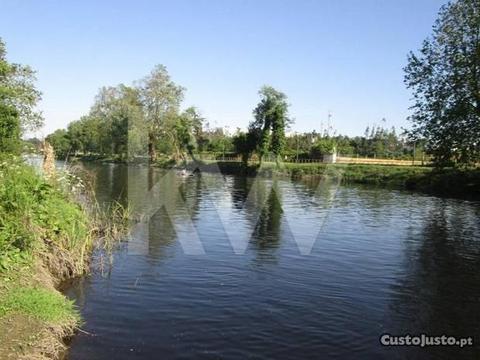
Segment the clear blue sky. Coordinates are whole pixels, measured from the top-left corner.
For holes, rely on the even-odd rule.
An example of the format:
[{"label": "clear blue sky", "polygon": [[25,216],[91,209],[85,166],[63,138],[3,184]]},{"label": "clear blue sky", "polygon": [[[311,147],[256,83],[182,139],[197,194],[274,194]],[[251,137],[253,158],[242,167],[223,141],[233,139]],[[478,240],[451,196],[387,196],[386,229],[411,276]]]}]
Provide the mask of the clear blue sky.
[{"label": "clear blue sky", "polygon": [[99,88],[104,85],[129,84],[147,74],[155,64],[165,64],[175,82],[187,88],[185,106],[196,105],[213,126],[246,127],[252,116],[252,110],[258,100],[257,90],[264,84],[269,84],[287,93],[291,106],[291,114],[295,119],[294,129],[300,131],[319,130],[321,120],[326,121],[328,111],[332,112],[334,126],[340,134],[362,134],[366,126],[386,118],[388,126],[406,126],[410,94],[403,85],[403,68],[409,50],[418,49],[423,39],[429,34],[439,8],[446,1],[436,0],[286,0],[94,1],[35,1],[1,0],[0,35],[6,42],[10,61],[28,64],[38,71],[38,87],[43,93],[42,109],[46,120],[44,135],[78,118],[87,112]]}]

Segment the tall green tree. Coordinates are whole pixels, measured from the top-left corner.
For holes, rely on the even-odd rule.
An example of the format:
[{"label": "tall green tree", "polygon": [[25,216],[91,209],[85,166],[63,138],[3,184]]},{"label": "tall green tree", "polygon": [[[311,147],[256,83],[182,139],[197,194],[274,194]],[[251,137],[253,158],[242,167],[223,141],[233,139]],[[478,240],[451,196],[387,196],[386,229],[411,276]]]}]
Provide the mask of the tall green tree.
[{"label": "tall green tree", "polygon": [[184,88],[175,84],[171,79],[165,66],[161,65],[157,65],[148,76],[143,79],[139,85],[140,97],[143,105],[145,120],[148,125],[148,150],[151,161],[155,161],[157,156],[156,149],[156,139],[165,134],[168,130],[177,120],[180,105],[183,99]]},{"label": "tall green tree", "polygon": [[288,105],[286,95],[270,86],[265,86],[260,89],[259,93],[261,100],[252,113],[256,119],[250,124],[249,129],[251,136],[257,138],[257,149],[259,153],[261,161],[268,152],[272,152],[276,157],[277,162],[285,146],[285,129],[291,121],[288,115]]},{"label": "tall green tree", "polygon": [[36,108],[37,103],[41,100],[41,93],[35,87],[36,78],[35,73],[29,66],[13,63],[9,63],[6,58],[6,49],[5,44],[0,37],[0,99],[3,110],[9,112],[16,111],[19,120],[21,131],[32,130],[37,129],[43,125],[43,119],[42,115]]},{"label": "tall green tree", "polygon": [[121,84],[115,87],[107,87],[101,88],[90,111],[89,117],[94,123],[89,127],[93,129],[91,137],[97,135],[97,140],[99,151],[104,154],[117,155],[124,158],[130,155],[132,156],[139,152],[139,146],[136,142],[135,132],[142,128],[143,116],[143,110],[138,89]]},{"label": "tall green tree", "polygon": [[[184,89],[171,81],[165,67],[158,66],[136,86],[127,86],[122,84],[112,87],[102,87],[96,96],[89,113],[80,119],[69,124],[66,135],[71,152],[104,156],[114,156],[123,159],[131,159],[139,155],[146,155],[145,147],[148,143],[148,152],[152,161],[155,161],[157,150],[165,154],[171,155],[176,161],[185,160],[188,154],[193,158],[198,143],[202,141],[204,136],[203,125],[204,120],[200,115],[197,109],[191,107],[182,112],[179,111]],[[60,136],[52,136],[61,147],[65,145]]]},{"label": "tall green tree", "polygon": [[46,137],[46,139],[53,147],[55,151],[57,158],[63,159],[67,158],[71,150],[70,139],[66,130],[64,129],[59,129],[54,132]]},{"label": "tall green tree", "polygon": [[233,136],[232,141],[234,150],[237,154],[241,155],[242,161],[246,166],[250,157],[252,153],[255,149],[257,144],[256,145],[257,138],[253,132],[244,133],[244,132],[239,131]]},{"label": "tall green tree", "polygon": [[434,157],[438,164],[446,164],[452,161],[462,164],[468,164],[480,161],[480,0],[458,0],[442,7],[433,29],[433,34],[425,40],[419,54],[410,53],[405,71],[405,82],[408,88],[412,89],[414,98],[413,113],[410,118],[413,123],[413,128],[409,135],[414,138],[426,138],[427,147]]},{"label": "tall green tree", "polygon": [[204,120],[195,107],[189,107],[179,115],[172,127],[172,137],[177,154],[184,160],[186,159],[186,154],[188,154],[191,158],[195,160],[195,150],[197,150],[199,140],[201,140],[202,132],[202,124]]},{"label": "tall green tree", "polygon": [[193,106],[189,107],[183,112],[183,116],[187,118],[190,124],[193,140],[195,143],[195,147],[198,147],[198,143],[202,142],[204,137],[203,130],[203,126],[206,119],[202,116],[197,108]]},{"label": "tall green tree", "polygon": [[6,58],[6,48],[4,43],[0,37],[0,152],[15,152],[19,150],[20,146],[20,137],[23,130],[35,129],[41,126],[43,120],[40,113],[35,110],[35,106],[40,99],[40,93],[34,86],[35,77],[33,71],[30,67],[8,62]]}]

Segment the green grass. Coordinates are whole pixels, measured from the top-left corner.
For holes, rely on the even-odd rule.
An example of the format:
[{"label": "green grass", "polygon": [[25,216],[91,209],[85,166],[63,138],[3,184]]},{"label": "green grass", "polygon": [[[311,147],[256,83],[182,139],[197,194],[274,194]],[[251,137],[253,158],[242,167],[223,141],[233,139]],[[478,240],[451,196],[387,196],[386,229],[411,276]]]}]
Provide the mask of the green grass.
[{"label": "green grass", "polygon": [[59,181],[47,181],[31,167],[24,164],[19,158],[3,156],[0,160],[0,272],[7,271],[18,262],[29,260],[31,254],[46,251],[53,247],[61,251],[65,251],[73,254],[81,252],[89,238],[89,222],[84,210],[71,199],[69,194]]},{"label": "green grass", "polygon": [[[30,358],[40,358],[47,353],[53,357],[57,356],[63,337],[71,335],[80,322],[80,316],[74,304],[53,287],[65,279],[84,274],[88,269],[88,260],[94,239],[103,238],[103,247],[112,246],[113,238],[120,238],[127,230],[128,215],[127,209],[119,205],[115,205],[106,210],[99,209],[78,177],[68,172],[60,172],[47,180],[33,168],[27,165],[20,159],[10,155],[0,154],[0,326],[11,326],[12,331],[0,332],[0,353],[7,358],[20,358],[16,352],[19,343],[21,349],[28,349]],[[77,202],[77,191],[81,191],[84,202],[80,206]]]},{"label": "green grass", "polygon": [[47,284],[54,284],[68,276],[82,274],[85,264],[83,257],[91,243],[90,226],[90,219],[85,210],[74,201],[68,176],[60,176],[47,180],[33,168],[27,165],[19,158],[9,155],[0,155],[0,320],[7,320],[19,315],[34,319],[46,328],[50,323],[69,328],[79,323],[79,315],[72,302],[68,300],[59,292]]},{"label": "green grass", "polygon": [[78,322],[80,319],[79,314],[72,301],[67,299],[59,293],[42,288],[26,287],[21,287],[10,290],[0,301],[0,317],[14,313],[18,313],[32,317],[38,320],[50,323]]}]

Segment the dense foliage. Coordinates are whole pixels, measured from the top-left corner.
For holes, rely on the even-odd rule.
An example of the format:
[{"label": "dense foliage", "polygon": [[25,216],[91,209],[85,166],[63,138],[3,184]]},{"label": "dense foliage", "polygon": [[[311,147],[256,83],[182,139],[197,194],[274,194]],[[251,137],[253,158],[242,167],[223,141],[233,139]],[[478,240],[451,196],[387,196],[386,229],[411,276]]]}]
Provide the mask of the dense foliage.
[{"label": "dense foliage", "polygon": [[35,72],[28,66],[8,62],[6,58],[6,48],[0,37],[0,152],[8,152],[17,151],[20,143],[20,137],[21,133],[27,130],[37,129],[42,125],[43,121],[41,113],[36,110],[36,104],[40,100],[41,96],[40,92],[34,87],[35,77]]},{"label": "dense foliage", "polygon": [[261,100],[253,112],[255,120],[249,124],[249,128],[250,138],[256,139],[256,149],[259,153],[261,161],[267,153],[273,153],[276,159],[283,154],[285,143],[285,129],[291,121],[288,116],[288,105],[286,101],[287,97],[284,93],[280,92],[269,86],[264,86],[259,92]]},{"label": "dense foliage", "polygon": [[[410,159],[413,155],[414,142],[410,141],[402,134],[398,134],[395,128],[388,129],[381,126],[373,126],[366,129],[364,135],[351,137],[343,135],[330,135],[326,133],[320,134],[314,131],[307,133],[296,133],[286,137],[286,143],[284,153],[287,159],[321,159],[324,154],[329,154],[335,152],[341,156],[356,157]],[[417,141],[415,145],[416,149],[415,155],[417,159],[421,159],[423,155],[423,145],[422,141]]]},{"label": "dense foliage", "polygon": [[433,29],[433,35],[425,40],[419,54],[410,53],[405,79],[406,85],[413,90],[414,100],[412,120],[414,125],[410,136],[425,138],[429,150],[439,164],[448,164],[454,162],[464,164],[471,164],[480,161],[480,0],[459,0],[442,7]]},{"label": "dense foliage", "polygon": [[[286,136],[290,121],[286,94],[266,85],[259,91],[260,101],[253,111],[254,118],[245,133],[239,129],[233,135],[221,128],[211,128],[194,107],[181,112],[185,89],[174,83],[164,66],[157,65],[150,74],[133,86],[122,85],[101,89],[88,115],[70,124],[66,132],[61,130],[47,137],[61,157],[73,154],[108,156],[123,159],[148,156],[154,162],[159,156],[177,162],[196,157],[198,153],[210,152],[215,157],[222,156],[241,157],[243,161],[273,159],[277,160],[320,159],[325,154],[334,152],[346,156],[423,159],[425,153],[431,153],[438,164],[476,164],[480,158],[480,54],[480,0],[460,0],[442,7],[430,38],[425,41],[419,55],[410,53],[405,79],[406,85],[413,90],[414,98],[412,120],[414,127],[406,136],[384,126],[367,127],[364,135],[352,137],[312,132]],[[3,116],[11,120],[3,123],[14,127],[14,112]]]},{"label": "dense foliage", "polygon": [[0,152],[5,152],[14,153],[18,151],[20,143],[20,124],[17,111],[12,107],[2,103],[0,103]]},{"label": "dense foliage", "polygon": [[[245,162],[253,158],[260,160],[268,158],[272,160],[321,159],[323,155],[335,152],[345,156],[379,157],[384,158],[411,158],[413,150],[412,144],[394,130],[376,126],[366,129],[364,136],[350,137],[338,135],[319,134],[314,131],[309,133],[286,135],[286,130],[291,121],[288,115],[288,107],[286,95],[268,86],[263,87],[259,92],[261,99],[253,111],[254,119],[245,133],[238,128],[233,135],[221,128],[211,128],[195,107],[189,107],[181,112],[180,107],[184,89],[174,84],[163,66],[159,66],[138,86],[127,86],[122,84],[116,87],[105,87],[100,90],[89,113],[80,119],[69,124],[66,130],[58,130],[48,136],[47,140],[52,144],[58,157],[62,158],[76,154],[114,158],[124,160],[140,157],[149,157],[152,161],[169,159],[177,162],[185,162],[188,158],[196,159],[197,154],[208,155],[219,158],[230,157],[239,157]],[[417,140],[417,159],[422,152],[422,142]],[[166,96],[165,101],[161,100],[162,96]]]},{"label": "dense foliage", "polygon": [[3,155],[0,159],[0,271],[8,267],[10,263],[15,263],[17,257],[43,251],[50,246],[73,253],[80,252],[89,237],[87,217],[80,207],[70,201],[66,193],[57,186],[45,180],[31,167],[26,165],[20,160],[10,155]]},{"label": "dense foliage", "polygon": [[210,129],[196,108],[190,107],[181,112],[180,107],[182,102],[184,89],[173,82],[164,66],[158,65],[149,75],[133,86],[121,84],[115,87],[103,87],[96,97],[89,113],[78,120],[70,123],[66,130],[58,130],[47,136],[47,140],[52,144],[58,157],[62,158],[76,154],[106,156],[125,160],[137,157],[148,157],[155,162],[160,154],[171,157],[176,161],[186,160],[187,156],[194,157],[196,152],[209,151],[224,151],[231,147],[226,140],[223,129]]}]

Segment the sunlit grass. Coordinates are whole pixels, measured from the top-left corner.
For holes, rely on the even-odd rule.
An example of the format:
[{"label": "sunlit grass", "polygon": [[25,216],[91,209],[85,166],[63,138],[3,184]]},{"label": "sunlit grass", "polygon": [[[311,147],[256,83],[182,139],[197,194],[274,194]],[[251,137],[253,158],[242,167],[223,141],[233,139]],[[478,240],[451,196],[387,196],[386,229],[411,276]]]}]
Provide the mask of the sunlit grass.
[{"label": "sunlit grass", "polygon": [[14,263],[29,254],[47,251],[54,246],[58,250],[73,253],[79,251],[89,239],[89,219],[84,210],[71,199],[69,194],[54,183],[43,178],[31,167],[24,164],[20,159],[12,157],[0,159],[0,271],[8,270],[9,264]]},{"label": "sunlit grass", "polygon": [[36,319],[50,323],[77,322],[80,320],[79,314],[72,301],[69,300],[59,293],[42,288],[24,287],[19,287],[9,290],[0,300],[0,317],[13,313],[17,313],[30,316]]}]

